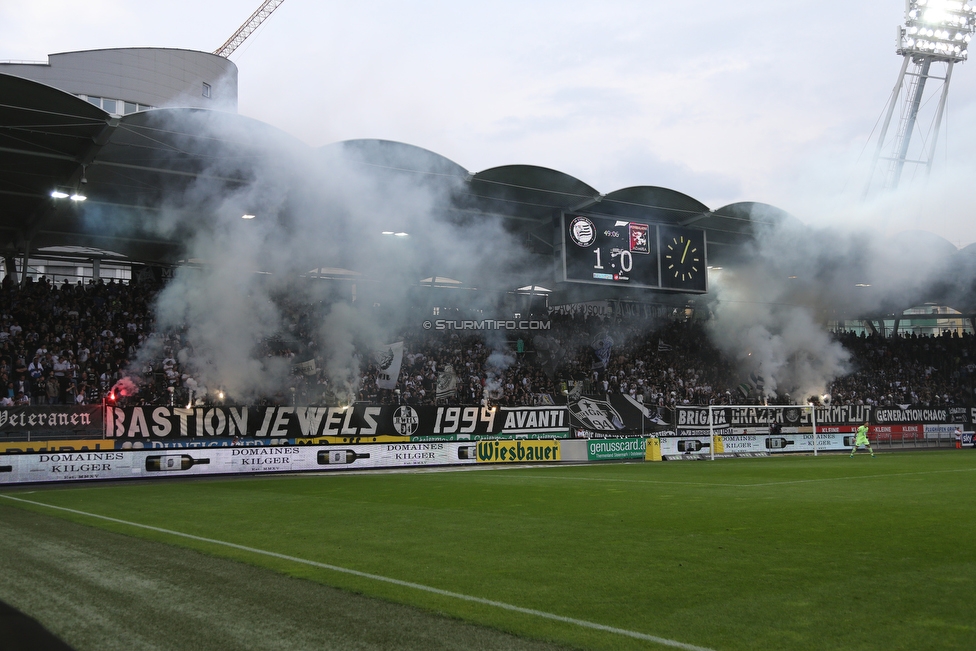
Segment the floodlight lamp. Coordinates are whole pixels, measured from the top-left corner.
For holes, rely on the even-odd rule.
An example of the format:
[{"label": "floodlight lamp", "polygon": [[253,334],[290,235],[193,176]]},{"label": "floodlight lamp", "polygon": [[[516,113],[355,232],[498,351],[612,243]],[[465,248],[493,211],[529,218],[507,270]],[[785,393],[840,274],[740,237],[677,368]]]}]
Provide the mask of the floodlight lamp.
[{"label": "floodlight lamp", "polygon": [[70,194],[57,190],[53,190],[50,194],[51,198],[58,199],[68,198]]},{"label": "floodlight lamp", "polygon": [[86,196],[77,192],[70,196],[70,200],[78,202],[84,201],[88,198]]},{"label": "floodlight lamp", "polygon": [[404,232],[396,232],[394,235],[397,237],[407,237],[408,235],[408,233]]},{"label": "floodlight lamp", "polygon": [[250,220],[255,219],[255,215],[251,214],[244,214],[243,216],[242,214],[242,219],[246,220]]},{"label": "floodlight lamp", "polygon": [[384,231],[380,234],[390,236],[388,235],[393,235],[396,233],[393,231]]}]

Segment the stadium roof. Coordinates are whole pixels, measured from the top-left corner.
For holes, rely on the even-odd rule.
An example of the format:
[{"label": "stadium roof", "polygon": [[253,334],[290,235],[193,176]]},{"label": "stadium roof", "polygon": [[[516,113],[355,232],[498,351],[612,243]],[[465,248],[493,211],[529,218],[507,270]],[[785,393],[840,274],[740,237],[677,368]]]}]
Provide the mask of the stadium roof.
[{"label": "stadium roof", "polygon": [[[4,255],[17,255],[47,247],[80,246],[115,252],[132,261],[169,264],[181,260],[183,239],[177,231],[164,234],[154,226],[167,206],[167,197],[182,193],[199,177],[230,186],[245,184],[250,180],[246,165],[238,164],[228,176],[212,174],[218,159],[245,161],[261,154],[250,146],[256,129],[284,142],[291,138],[265,124],[228,112],[187,120],[186,115],[209,112],[192,109],[160,109],[121,116],[111,115],[75,96],[36,82],[0,73],[0,161],[0,230]],[[603,194],[583,181],[557,170],[527,165],[508,165],[472,173],[445,157],[411,145],[381,140],[339,142],[344,152],[355,154],[359,161],[374,168],[439,177],[457,185],[451,212],[467,217],[500,216],[514,229],[521,229],[549,241],[554,212],[575,211],[698,226],[707,230],[711,255],[718,260],[750,237],[756,217],[749,211],[755,204],[740,204],[713,211],[695,199],[666,188],[639,186]],[[50,193],[56,189],[89,197],[82,206],[69,200],[53,200]],[[181,114],[180,128],[165,128],[164,114]],[[216,119],[221,123],[221,134],[240,134],[213,138],[208,127]]]},{"label": "stadium roof", "polygon": [[[92,257],[118,257],[136,263],[172,265],[186,258],[187,231],[213,214],[205,196],[181,201],[201,185],[215,195],[247,187],[266,169],[269,153],[293,156],[342,154],[345,164],[356,163],[376,172],[402,175],[449,188],[450,205],[442,206],[444,214],[456,220],[499,218],[509,229],[522,233],[528,248],[543,257],[552,253],[553,219],[561,210],[705,229],[710,264],[730,266],[749,250],[746,245],[763,226],[794,218],[776,207],[752,202],[737,203],[712,210],[692,197],[667,188],[651,186],[628,187],[603,194],[584,181],[557,170],[528,165],[507,165],[472,173],[446,157],[412,145],[382,140],[345,141],[313,150],[280,130],[240,115],[196,109],[157,109],[120,116],[112,115],[69,93],[23,78],[0,74],[0,219],[0,247],[5,257],[16,257],[44,250],[89,250]],[[970,274],[976,267],[972,246],[959,252],[945,241],[945,255],[956,261],[953,266]],[[976,308],[976,288],[968,288],[960,296],[958,286],[945,289],[958,307],[968,312]],[[51,190],[87,195],[85,202],[52,199]]]},{"label": "stadium roof", "polygon": [[[46,247],[81,246],[114,252],[133,261],[169,264],[181,258],[183,241],[178,229],[163,233],[158,227],[160,213],[167,209],[167,197],[178,195],[199,179],[237,187],[249,181],[246,165],[236,165],[230,176],[213,177],[216,159],[246,161],[261,153],[248,144],[256,132],[273,130],[268,125],[230,113],[217,113],[195,109],[159,109],[122,116],[113,116],[71,94],[26,79],[0,74],[0,162],[0,238],[4,255],[19,255]],[[205,127],[217,115],[226,136],[216,140]],[[54,190],[87,196],[85,202],[51,198]],[[173,114],[181,114],[180,124],[191,128],[171,129]],[[288,138],[279,131],[276,138]]]}]

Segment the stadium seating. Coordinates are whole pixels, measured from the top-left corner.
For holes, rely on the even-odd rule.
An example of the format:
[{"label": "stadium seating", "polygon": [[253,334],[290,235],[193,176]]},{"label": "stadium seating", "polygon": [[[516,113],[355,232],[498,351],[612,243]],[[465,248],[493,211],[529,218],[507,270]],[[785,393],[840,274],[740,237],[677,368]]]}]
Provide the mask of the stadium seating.
[{"label": "stadium seating", "polygon": [[[357,399],[380,404],[494,404],[504,406],[551,404],[570,391],[593,395],[628,393],[653,406],[739,404],[762,400],[762,387],[742,376],[734,362],[710,344],[702,322],[619,320],[552,314],[551,329],[540,336],[526,336],[519,347],[517,333],[508,340],[463,332],[413,330],[403,332],[404,357],[396,390],[382,390],[376,386],[377,365],[364,354]],[[137,282],[93,281],[55,285],[42,278],[19,286],[7,276],[0,287],[0,394],[3,404],[96,404],[124,377],[137,378],[141,390],[129,400],[143,404],[165,404],[193,400],[192,354],[188,365],[177,362],[177,352],[187,346],[184,332],[156,332],[151,308],[160,286]],[[885,337],[837,333],[833,334],[852,355],[852,372],[826,387],[835,404],[938,406],[971,402],[976,361],[976,337],[946,333],[942,335]],[[265,341],[252,354],[307,359],[318,351],[307,324],[319,318],[314,306],[281,305],[292,327]],[[284,391],[263,397],[264,404],[327,404],[336,400],[320,362],[313,372],[294,373],[294,397]],[[139,348],[151,337],[162,355],[136,361]],[[438,380],[449,364],[455,374],[448,391],[438,390]],[[609,356],[603,361],[595,354],[594,342],[609,343]],[[807,398],[784,393],[772,398],[781,404]]]}]

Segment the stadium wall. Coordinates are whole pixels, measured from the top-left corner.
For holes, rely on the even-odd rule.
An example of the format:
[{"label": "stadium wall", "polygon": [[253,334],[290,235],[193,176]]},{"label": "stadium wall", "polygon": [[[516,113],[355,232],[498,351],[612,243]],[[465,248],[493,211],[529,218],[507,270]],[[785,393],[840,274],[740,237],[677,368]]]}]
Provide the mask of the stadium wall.
[{"label": "stadium wall", "polygon": [[[698,415],[686,414],[674,429],[657,432],[653,437],[631,434],[576,438],[567,407],[485,408],[479,406],[435,407],[356,405],[347,408],[241,407],[176,408],[168,407],[30,407],[0,409],[0,484],[280,472],[335,471],[510,463],[596,462],[622,460],[695,460],[716,457],[750,457],[799,452],[850,450],[855,424],[830,424],[816,430],[801,424],[771,432],[763,408],[748,409],[741,413],[724,412],[736,425],[703,430]],[[872,424],[869,436],[875,443],[952,441],[960,424],[930,423]],[[942,410],[906,410],[908,414],[938,420],[946,415]],[[967,427],[962,444],[973,446],[972,427]],[[966,407],[969,426],[976,409]]]}]

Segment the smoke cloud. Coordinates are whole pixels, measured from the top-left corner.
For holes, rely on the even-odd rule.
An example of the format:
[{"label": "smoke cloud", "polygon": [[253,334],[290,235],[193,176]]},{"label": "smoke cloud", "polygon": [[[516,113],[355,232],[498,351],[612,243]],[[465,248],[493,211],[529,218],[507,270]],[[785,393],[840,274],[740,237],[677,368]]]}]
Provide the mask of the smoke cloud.
[{"label": "smoke cloud", "polygon": [[[155,306],[158,331],[180,333],[179,339],[152,339],[141,349],[137,369],[172,347],[202,391],[221,389],[242,402],[269,395],[288,395],[294,363],[314,359],[324,368],[334,397],[343,403],[353,400],[364,354],[398,339],[404,326],[416,327],[438,300],[428,279],[453,278],[463,283],[449,298],[451,305],[486,312],[486,318],[501,306],[500,278],[508,270],[525,271],[529,251],[493,217],[445,212],[464,188],[466,172],[427,151],[403,145],[345,144],[314,150],[263,124],[237,116],[200,111],[157,111],[150,113],[146,132],[165,130],[174,141],[172,166],[195,172],[195,177],[177,177],[154,198],[164,207],[153,224],[128,225],[128,235],[146,232],[183,241],[186,258],[160,293]],[[918,231],[883,237],[883,229],[852,227],[863,218],[864,203],[852,208],[832,204],[823,226],[807,225],[772,208],[756,205],[751,216],[757,228],[732,265],[710,274],[710,293],[704,301],[712,316],[708,332],[719,349],[738,362],[744,377],[761,375],[766,395],[789,393],[796,400],[823,393],[831,380],[852,371],[850,356],[827,332],[827,322],[894,314],[926,300],[971,301],[974,263],[940,237]],[[511,359],[492,358],[493,380],[500,380]],[[108,216],[92,211],[93,226],[107,227]],[[488,342],[497,353],[505,347]]]},{"label": "smoke cloud", "polygon": [[[406,324],[420,325],[417,307],[429,307],[430,295],[421,290],[423,278],[447,277],[478,284],[522,257],[521,247],[496,220],[484,216],[462,223],[443,212],[465,177],[428,152],[400,145],[389,147],[390,157],[341,145],[313,151],[272,128],[237,116],[199,111],[156,111],[152,128],[178,134],[179,150],[208,153],[207,162],[188,183],[183,177],[162,192],[163,210],[151,232],[185,242],[186,259],[157,297],[155,309],[158,331],[182,333],[180,340],[157,338],[144,346],[133,368],[139,369],[169,346],[181,351],[185,369],[203,388],[220,389],[242,401],[289,392],[293,363],[313,357],[324,367],[332,392],[342,402],[354,400],[363,353],[389,343]],[[461,289],[451,302],[478,308],[476,293]]]},{"label": "smoke cloud", "polygon": [[756,206],[751,215],[758,227],[753,241],[745,247],[741,261],[710,275],[711,285],[709,334],[720,350],[739,363],[744,377],[761,377],[766,396],[788,393],[798,401],[824,392],[830,381],[852,371],[850,355],[827,331],[828,322],[856,322],[862,318],[880,319],[901,314],[906,309],[931,300],[962,301],[970,294],[969,281],[950,270],[964,266],[964,258],[950,243],[928,232],[908,231],[886,238],[876,229],[858,227],[853,217],[846,226],[836,224],[820,228],[806,225],[771,207]]}]

